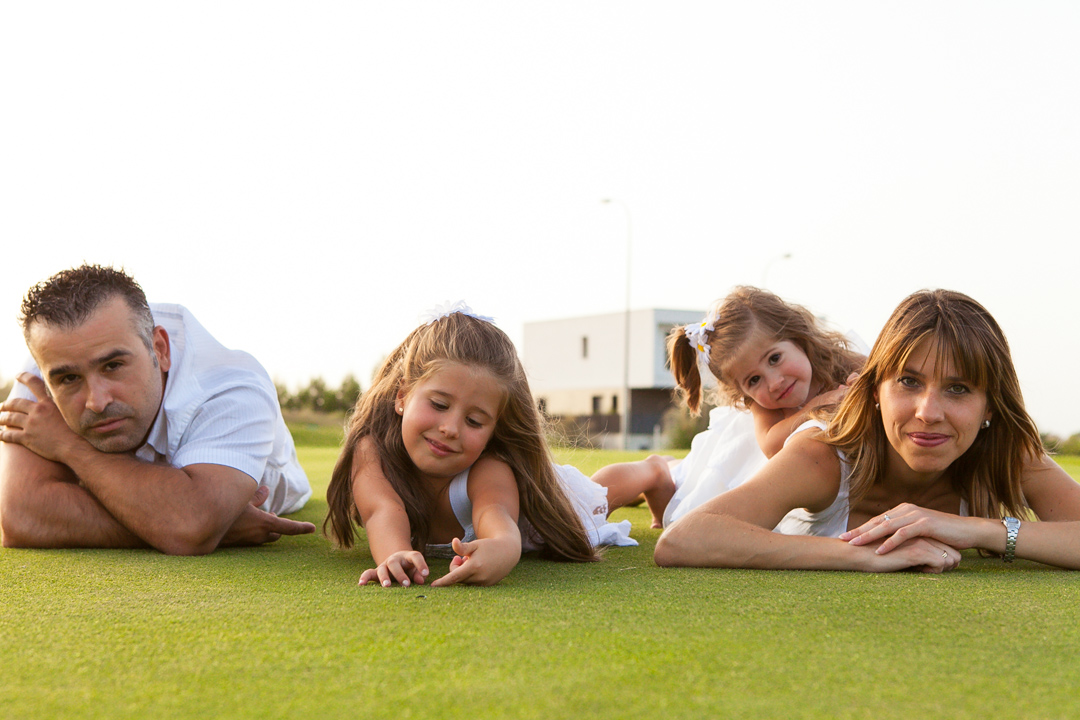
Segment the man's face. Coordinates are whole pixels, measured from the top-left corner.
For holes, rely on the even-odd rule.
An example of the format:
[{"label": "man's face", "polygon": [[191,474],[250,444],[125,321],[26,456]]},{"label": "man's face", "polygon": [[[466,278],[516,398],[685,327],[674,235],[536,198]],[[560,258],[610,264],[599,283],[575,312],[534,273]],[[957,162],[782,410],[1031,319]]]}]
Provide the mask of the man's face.
[{"label": "man's face", "polygon": [[122,297],[116,297],[104,303],[80,326],[70,330],[40,323],[31,325],[28,346],[40,369],[49,392],[69,427],[99,450],[105,452],[129,452],[137,449],[144,443],[162,401],[164,385],[164,374],[170,367],[169,343],[166,332],[159,326],[153,330],[152,351],[148,350],[136,329],[134,314]]}]

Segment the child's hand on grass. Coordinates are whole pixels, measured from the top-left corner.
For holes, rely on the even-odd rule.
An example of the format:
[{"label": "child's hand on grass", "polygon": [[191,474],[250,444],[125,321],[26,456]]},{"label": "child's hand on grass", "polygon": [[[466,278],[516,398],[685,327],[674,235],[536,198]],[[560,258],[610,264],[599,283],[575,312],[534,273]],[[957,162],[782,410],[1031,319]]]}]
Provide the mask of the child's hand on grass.
[{"label": "child's hand on grass", "polygon": [[445,586],[457,583],[489,586],[497,583],[511,571],[520,558],[520,545],[516,548],[510,543],[502,542],[493,538],[475,540],[467,543],[455,538],[451,544],[456,555],[450,564],[450,572],[432,583],[432,587]]},{"label": "child's hand on grass", "polygon": [[406,587],[413,583],[423,584],[425,577],[430,573],[422,553],[412,550],[395,552],[375,568],[365,570],[360,577],[358,584],[362,586],[376,580],[382,587],[390,587],[395,581]]}]

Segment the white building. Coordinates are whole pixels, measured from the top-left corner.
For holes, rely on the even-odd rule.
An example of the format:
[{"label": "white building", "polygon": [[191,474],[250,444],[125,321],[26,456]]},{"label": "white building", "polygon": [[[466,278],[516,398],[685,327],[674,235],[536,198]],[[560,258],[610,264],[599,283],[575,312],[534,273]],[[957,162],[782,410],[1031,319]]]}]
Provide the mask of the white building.
[{"label": "white building", "polygon": [[674,378],[666,366],[666,338],[672,327],[701,321],[702,311],[648,309],[631,311],[629,322],[629,349],[627,366],[626,312],[530,323],[525,323],[523,358],[532,390],[539,405],[548,415],[587,421],[590,435],[598,437],[603,447],[622,447],[622,417],[626,404],[626,386],[630,387],[630,435],[626,446],[635,449],[654,449],[663,414],[673,405]]}]

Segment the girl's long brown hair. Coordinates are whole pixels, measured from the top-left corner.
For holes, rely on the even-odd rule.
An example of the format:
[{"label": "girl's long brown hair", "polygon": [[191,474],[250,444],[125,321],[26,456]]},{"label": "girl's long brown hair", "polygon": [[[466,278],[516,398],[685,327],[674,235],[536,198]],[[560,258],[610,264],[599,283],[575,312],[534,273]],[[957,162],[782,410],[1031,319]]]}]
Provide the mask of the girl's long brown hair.
[{"label": "girl's long brown hair", "polygon": [[566,561],[591,561],[599,559],[580,519],[557,478],[543,432],[543,420],[535,406],[521,362],[510,339],[492,323],[455,312],[414,330],[384,361],[369,390],[361,395],[347,424],[344,447],[333,472],[327,492],[329,511],[322,530],[344,548],[354,545],[357,526],[361,520],[352,498],[352,472],[354,459],[361,440],[369,437],[375,444],[385,476],[406,507],[414,549],[423,551],[430,537],[430,520],[436,501],[415,478],[416,470],[406,451],[401,435],[401,418],[394,410],[399,390],[407,394],[415,385],[448,364],[455,363],[488,371],[500,384],[505,394],[493,434],[483,454],[501,460],[511,467],[518,487],[521,513],[544,540],[543,556]]},{"label": "girl's long brown hair", "polygon": [[[777,341],[788,340],[799,346],[809,359],[812,370],[812,384],[820,384],[823,390],[833,389],[846,381],[847,377],[861,368],[864,358],[852,348],[843,334],[823,328],[813,314],[803,306],[786,302],[769,291],[749,286],[739,286],[715,305],[708,315],[715,328],[706,335],[710,350],[709,369],[718,381],[717,393],[719,402],[746,408],[753,402],[724,371],[725,364],[755,332],[763,332]],[[677,326],[668,335],[668,364],[675,377],[678,388],[692,414],[699,415],[703,392],[696,350],[685,335],[685,326]]]},{"label": "girl's long brown hair", "polygon": [[884,476],[888,442],[874,395],[881,383],[898,377],[914,350],[924,341],[933,342],[939,369],[949,362],[959,375],[986,392],[991,419],[990,427],[980,430],[971,447],[949,467],[949,478],[955,490],[968,502],[972,516],[1002,518],[1004,513],[1023,518],[1027,506],[1020,483],[1025,465],[1043,454],[1039,432],[1027,413],[1006,338],[995,320],[979,303],[964,294],[946,290],[923,290],[909,296],[895,309],[875,343],[863,371],[840,404],[821,439],[844,453],[852,465],[851,494],[854,502]]}]

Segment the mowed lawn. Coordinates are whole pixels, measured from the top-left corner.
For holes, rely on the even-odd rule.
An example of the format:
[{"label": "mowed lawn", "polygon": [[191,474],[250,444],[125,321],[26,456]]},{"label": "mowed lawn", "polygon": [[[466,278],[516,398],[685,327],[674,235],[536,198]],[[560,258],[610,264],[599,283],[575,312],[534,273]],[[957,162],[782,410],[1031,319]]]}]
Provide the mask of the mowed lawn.
[{"label": "mowed lawn", "polygon": [[[264,548],[224,550],[203,558],[172,558],[148,551],[0,551],[0,718],[670,718],[724,717],[743,718],[1068,718],[1080,716],[1080,575],[1020,561],[1011,566],[967,552],[960,569],[946,575],[660,569],[650,559],[657,538],[644,507],[618,511],[616,518],[631,518],[640,548],[611,548],[600,563],[573,566],[527,558],[496,588],[357,588],[356,578],[371,562],[365,545],[342,553],[318,535],[285,539]],[[316,498],[296,517],[321,524],[326,508],[323,497],[337,449],[304,447],[300,454],[316,488]],[[626,455],[579,451],[560,457],[588,471]],[[1062,463],[1077,477],[1080,460],[1066,457]],[[445,571],[446,561],[433,561],[435,576]]]}]

